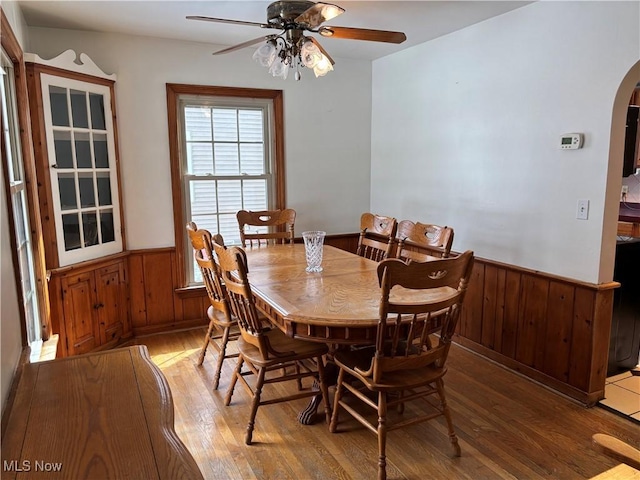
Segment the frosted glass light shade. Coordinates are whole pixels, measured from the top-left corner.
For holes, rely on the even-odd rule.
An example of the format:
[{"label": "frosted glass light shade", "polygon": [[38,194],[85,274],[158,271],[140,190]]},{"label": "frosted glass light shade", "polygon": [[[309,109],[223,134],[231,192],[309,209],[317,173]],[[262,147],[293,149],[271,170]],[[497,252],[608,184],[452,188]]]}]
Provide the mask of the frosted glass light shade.
[{"label": "frosted glass light shade", "polygon": [[316,44],[311,41],[306,41],[303,45],[300,53],[302,62],[305,67],[312,69],[321,61],[323,56],[324,56],[316,45]]},{"label": "frosted glass light shade", "polygon": [[321,60],[317,63],[313,69],[315,76],[318,77],[326,75],[329,71],[333,71],[333,67],[331,63],[325,55],[321,54]]},{"label": "frosted glass light shade", "polygon": [[289,65],[282,62],[282,61],[278,56],[270,66],[269,71],[274,77],[281,77],[286,80],[288,73]]},{"label": "frosted glass light shade", "polygon": [[254,53],[252,58],[256,61],[261,65],[265,67],[270,67],[273,63],[276,57],[277,51],[275,44],[271,41],[268,41],[263,44],[259,46],[257,50]]}]

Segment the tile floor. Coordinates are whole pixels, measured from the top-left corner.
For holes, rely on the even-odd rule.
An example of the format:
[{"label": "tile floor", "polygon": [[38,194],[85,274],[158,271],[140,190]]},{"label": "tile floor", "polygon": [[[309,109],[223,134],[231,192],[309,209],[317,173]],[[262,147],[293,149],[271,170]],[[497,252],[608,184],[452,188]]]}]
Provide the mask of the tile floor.
[{"label": "tile floor", "polygon": [[598,403],[607,408],[618,412],[635,420],[640,423],[640,375],[634,375],[629,371],[607,378],[605,386],[605,398]]}]

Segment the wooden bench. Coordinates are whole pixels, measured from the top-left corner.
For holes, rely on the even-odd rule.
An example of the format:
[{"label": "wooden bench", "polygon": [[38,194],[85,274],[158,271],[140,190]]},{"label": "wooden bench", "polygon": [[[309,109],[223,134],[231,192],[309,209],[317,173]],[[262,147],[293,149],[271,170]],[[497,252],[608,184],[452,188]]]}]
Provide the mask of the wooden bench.
[{"label": "wooden bench", "polygon": [[149,357],[146,346],[135,346],[28,365],[24,367],[2,441],[2,479],[9,479],[118,479],[203,479],[202,475],[192,456],[174,431],[174,414],[172,396],[165,378]]}]

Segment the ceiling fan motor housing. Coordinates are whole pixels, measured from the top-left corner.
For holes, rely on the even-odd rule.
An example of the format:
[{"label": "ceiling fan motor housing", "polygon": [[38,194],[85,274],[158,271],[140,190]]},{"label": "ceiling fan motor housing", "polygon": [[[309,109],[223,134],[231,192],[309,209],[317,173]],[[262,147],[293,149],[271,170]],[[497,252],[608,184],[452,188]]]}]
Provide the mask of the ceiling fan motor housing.
[{"label": "ceiling fan motor housing", "polygon": [[292,22],[300,15],[311,7],[315,5],[314,1],[296,0],[289,1],[285,0],[281,0],[271,3],[267,8],[267,17],[269,23],[278,25]]}]

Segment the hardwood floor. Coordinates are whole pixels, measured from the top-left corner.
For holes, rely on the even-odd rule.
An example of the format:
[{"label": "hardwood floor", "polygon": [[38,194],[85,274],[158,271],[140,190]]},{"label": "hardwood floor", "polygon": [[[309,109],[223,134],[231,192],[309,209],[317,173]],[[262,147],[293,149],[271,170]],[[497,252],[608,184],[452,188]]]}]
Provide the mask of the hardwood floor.
[{"label": "hardwood floor", "polygon": [[[593,478],[619,464],[591,448],[591,435],[598,432],[609,433],[637,447],[640,443],[640,429],[637,424],[598,407],[588,409],[455,345],[449,355],[449,370],[445,378],[447,396],[462,451],[461,458],[452,457],[443,418],[391,432],[387,444],[387,473],[389,479],[570,479]],[[259,407],[252,446],[244,445],[245,429],[250,407],[247,393],[240,387],[236,388],[231,406],[224,407],[224,397],[235,360],[224,364],[218,391],[211,391],[215,353],[210,350],[202,367],[195,366],[205,329],[194,330],[138,338],[135,343],[147,345],[153,361],[159,366],[169,382],[175,405],[175,430],[190,450],[206,479],[371,479],[377,476],[377,442],[375,436],[346,414],[341,414],[338,433],[331,434],[321,415],[317,424],[305,426],[296,422],[296,415],[306,404],[305,400]]]}]

